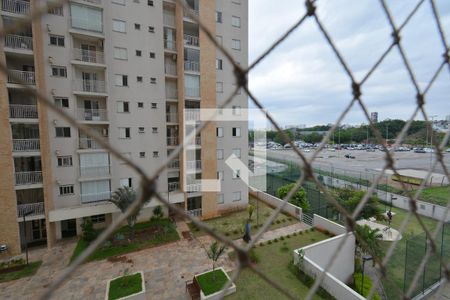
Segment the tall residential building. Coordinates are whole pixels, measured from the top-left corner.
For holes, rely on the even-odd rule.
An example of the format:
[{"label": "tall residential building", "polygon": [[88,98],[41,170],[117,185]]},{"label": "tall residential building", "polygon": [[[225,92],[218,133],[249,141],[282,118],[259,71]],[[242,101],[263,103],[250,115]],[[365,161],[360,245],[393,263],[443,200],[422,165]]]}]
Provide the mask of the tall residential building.
[{"label": "tall residential building", "polygon": [[371,122],[374,123],[378,123],[378,112],[372,112],[370,115]]},{"label": "tall residential building", "polygon": [[[0,59],[8,68],[8,76],[0,75],[0,245],[6,245],[6,251],[0,252],[0,259],[20,253],[24,244],[46,243],[51,247],[57,240],[79,234],[83,218],[90,217],[97,227],[107,226],[121,213],[107,200],[121,186],[139,187],[139,176],[126,164],[113,156],[91,137],[82,133],[58,114],[41,104],[18,84],[16,77],[46,95],[69,115],[98,132],[108,143],[151,175],[193,128],[184,125],[184,121],[201,122],[197,109],[216,108],[225,101],[236,87],[232,66],[199,27],[174,0],[71,0],[66,5],[49,10],[48,14],[17,32],[6,36],[0,47]],[[248,124],[244,121],[218,121],[209,124],[158,178],[158,192],[191,214],[206,219],[248,203],[248,191],[239,170],[232,171],[225,162],[232,153],[248,164]],[[248,66],[248,0],[188,0],[191,12],[197,15],[243,68]],[[34,0],[1,0],[1,26],[10,26],[46,2]],[[247,96],[239,91],[230,106],[234,115],[246,114]],[[220,179],[221,192],[203,192],[200,188],[199,179]],[[158,203],[153,199],[141,212],[141,218],[148,218]]]}]

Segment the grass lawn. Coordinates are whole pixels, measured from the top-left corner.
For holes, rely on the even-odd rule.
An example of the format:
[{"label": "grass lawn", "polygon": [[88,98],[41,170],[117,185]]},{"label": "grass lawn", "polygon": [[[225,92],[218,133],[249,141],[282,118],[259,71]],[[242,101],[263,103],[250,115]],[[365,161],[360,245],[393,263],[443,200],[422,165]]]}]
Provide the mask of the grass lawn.
[{"label": "grass lawn", "polygon": [[[305,232],[295,236],[291,235],[290,238],[284,237],[283,241],[278,238],[278,241],[270,244],[267,242],[262,246],[257,246],[254,251],[258,261],[257,267],[270,278],[281,285],[281,286],[300,299],[304,299],[310,289],[299,280],[293,271],[292,262],[292,251],[310,244],[329,238],[318,230]],[[248,300],[253,299],[287,299],[284,295],[269,285],[257,275],[248,269],[243,269],[235,282],[238,292],[226,297],[227,300],[242,299]],[[315,294],[314,299],[324,299]]]},{"label": "grass lawn", "polygon": [[[233,239],[242,238],[244,226],[248,216],[247,210],[243,210],[228,214],[224,216],[209,220],[203,221],[210,227]],[[274,209],[261,201],[257,204],[257,200],[251,197],[250,196],[249,203],[255,207],[255,210],[252,216],[251,227],[252,233],[256,232],[256,224],[257,213],[260,226],[265,222]],[[280,213],[269,229],[270,230],[298,223],[298,221],[293,218],[282,213]],[[201,236],[206,234],[206,233],[196,228],[192,223],[187,223],[195,236]]]},{"label": "grass lawn", "polygon": [[34,262],[30,262],[28,266],[26,266],[22,269],[15,271],[7,273],[4,273],[0,274],[0,283],[18,279],[21,278],[31,276],[35,274],[41,265],[43,261],[38,261]]},{"label": "grass lawn", "polygon": [[[405,267],[405,262],[406,242],[409,237],[422,233],[423,231],[418,221],[415,217],[412,217],[404,232],[402,240],[399,241],[394,252],[387,265],[387,277],[382,280],[385,291],[389,299],[399,299],[403,298],[404,271]],[[399,229],[408,212],[398,208],[393,207],[392,210],[395,214],[391,223],[391,226],[396,229]],[[425,225],[429,230],[433,230],[437,224],[437,220],[425,217],[421,217]],[[382,244],[385,254],[388,248],[391,244],[391,242],[382,242]],[[387,225],[387,222],[376,221],[380,223]],[[380,204],[380,206],[384,211],[384,204]]]},{"label": "grass lawn", "polygon": [[225,285],[228,281],[228,279],[224,272],[220,269],[213,271],[201,275],[197,277],[198,282],[205,296],[212,294],[221,290]]},{"label": "grass lawn", "polygon": [[[101,247],[96,250],[88,259],[88,261],[99,260],[140,250],[179,240],[179,236],[174,225],[167,219],[162,219],[158,220],[154,220],[147,222],[139,223],[135,225],[135,237],[143,236],[137,240],[128,242],[128,238],[130,238],[130,230],[128,226],[124,226],[117,231],[112,238]],[[80,238],[72,255],[71,262],[83,251],[89,246],[89,243]],[[158,230],[158,234],[154,234],[144,235],[146,232]],[[123,236],[121,243],[117,243],[117,236],[119,235]]]},{"label": "grass lawn", "polygon": [[140,273],[136,273],[136,274],[124,276],[116,279],[110,282],[110,286],[108,295],[108,299],[111,300],[118,299],[130,295],[137,293],[142,291],[142,278]]},{"label": "grass lawn", "polygon": [[427,202],[437,204],[443,206],[447,206],[448,201],[450,201],[450,187],[448,186],[444,186],[442,187],[432,187],[424,188],[420,194],[419,199]]}]

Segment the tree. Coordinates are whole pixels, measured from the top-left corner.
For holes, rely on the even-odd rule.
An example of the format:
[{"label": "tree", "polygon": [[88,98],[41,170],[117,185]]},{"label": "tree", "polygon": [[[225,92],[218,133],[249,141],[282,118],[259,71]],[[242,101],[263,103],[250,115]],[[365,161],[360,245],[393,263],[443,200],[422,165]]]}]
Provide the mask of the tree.
[{"label": "tree", "polygon": [[[120,209],[122,213],[125,213],[127,209],[131,206],[136,199],[136,193],[133,188],[129,187],[121,187],[113,193],[112,197],[108,200],[116,205]],[[134,236],[134,226],[136,222],[137,217],[139,213],[138,209],[127,218],[127,222],[130,229]],[[147,200],[143,203],[147,203],[150,199],[145,199]]]},{"label": "tree", "polygon": [[[382,248],[381,243],[382,234],[378,228],[372,229],[367,225],[362,226],[357,224],[356,229],[357,243],[363,254],[369,254],[373,257],[381,258],[383,256],[383,252]],[[375,265],[375,260],[373,260],[373,261]]]},{"label": "tree", "polygon": [[[290,203],[301,208],[305,213],[309,208],[309,203],[306,197],[306,193],[304,189],[300,187],[291,198],[288,203]],[[295,183],[290,183],[292,184],[288,184],[281,187],[277,190],[277,194],[279,198],[284,199],[290,191],[295,185]]]},{"label": "tree", "polygon": [[215,280],[215,271],[214,273],[216,263],[220,257],[224,252],[226,250],[226,246],[224,245],[219,245],[217,241],[214,241],[210,246],[209,250],[205,252],[207,252],[208,258],[212,260],[213,270],[213,280]]},{"label": "tree", "polygon": [[83,223],[81,224],[82,234],[82,239],[88,242],[94,241],[97,236],[97,232],[94,230],[93,226],[93,223],[90,217],[87,217],[83,219]]},{"label": "tree", "polygon": [[[348,188],[338,189],[335,192],[335,196],[340,203],[351,213],[355,210],[358,205],[365,195],[365,191],[359,191]],[[366,219],[372,217],[377,217],[381,211],[378,207],[379,202],[377,197],[371,196],[367,202],[358,216]]]},{"label": "tree", "polygon": [[152,219],[157,219],[155,220],[161,219],[164,215],[163,216],[163,211],[161,205],[157,205],[153,210],[153,215]]}]

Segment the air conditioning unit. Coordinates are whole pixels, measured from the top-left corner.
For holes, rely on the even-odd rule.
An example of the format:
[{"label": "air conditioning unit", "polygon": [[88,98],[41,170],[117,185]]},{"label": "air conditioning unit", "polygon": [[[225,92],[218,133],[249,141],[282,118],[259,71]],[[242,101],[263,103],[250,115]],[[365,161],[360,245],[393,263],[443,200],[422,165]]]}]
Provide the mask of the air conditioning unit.
[{"label": "air conditioning unit", "polygon": [[103,130],[102,128],[102,134],[104,137],[108,137],[108,129],[104,128]]},{"label": "air conditioning unit", "polygon": [[49,32],[51,32],[51,28],[50,24],[46,24],[47,30]]},{"label": "air conditioning unit", "polygon": [[3,252],[7,251],[8,248],[6,244],[0,244],[0,253]]},{"label": "air conditioning unit", "polygon": [[58,150],[55,150],[55,153],[58,157],[60,154],[60,150],[56,149]]},{"label": "air conditioning unit", "polygon": [[61,185],[61,182],[58,180],[55,181],[57,185]]},{"label": "air conditioning unit", "polygon": [[51,56],[49,56],[48,59],[49,64],[53,64],[54,62],[54,58]]},{"label": "air conditioning unit", "polygon": [[52,89],[51,92],[52,95],[56,95],[56,89]]},{"label": "air conditioning unit", "polygon": [[177,55],[175,54],[172,55],[172,60],[175,61],[177,60]]}]

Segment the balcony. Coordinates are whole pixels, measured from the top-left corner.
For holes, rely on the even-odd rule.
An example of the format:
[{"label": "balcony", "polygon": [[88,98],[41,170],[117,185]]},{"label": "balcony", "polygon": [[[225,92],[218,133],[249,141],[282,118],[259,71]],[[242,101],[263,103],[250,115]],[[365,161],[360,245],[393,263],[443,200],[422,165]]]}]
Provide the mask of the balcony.
[{"label": "balcony", "polygon": [[29,50],[33,50],[33,48],[32,37],[19,35],[7,34],[5,37],[5,47],[16,49]]},{"label": "balcony", "polygon": [[201,192],[201,183],[193,183],[189,184],[190,183],[186,184],[186,192],[192,193],[195,192]]},{"label": "balcony", "polygon": [[77,111],[77,118],[78,120],[87,121],[93,121],[93,122],[97,121],[101,122],[108,121],[107,109],[89,109],[79,108]]},{"label": "balcony", "polygon": [[101,0],[81,0],[84,2],[97,5],[101,5],[102,4]]},{"label": "balcony", "polygon": [[167,145],[170,146],[177,146],[178,144],[178,137],[174,137],[176,136],[172,137],[167,137]]},{"label": "balcony", "polygon": [[184,41],[185,45],[199,47],[199,38],[200,37],[191,35],[187,34],[184,34]]},{"label": "balcony", "polygon": [[188,171],[194,171],[201,170],[201,160],[197,160],[193,161],[187,161],[186,163],[186,167]]},{"label": "balcony", "polygon": [[175,62],[166,60],[165,63],[164,68],[165,66],[165,73],[166,75],[177,76],[177,66]]},{"label": "balcony", "polygon": [[81,194],[81,202],[83,203],[87,203],[101,201],[107,200],[111,198],[111,192],[109,191],[105,192],[95,193],[84,194]]},{"label": "balcony", "polygon": [[39,139],[13,139],[13,152],[25,152],[40,151],[40,143]]},{"label": "balcony", "polygon": [[172,40],[165,39],[164,42],[164,48],[167,50],[172,51],[176,51],[176,41]]},{"label": "balcony", "polygon": [[89,178],[105,177],[109,177],[110,175],[110,167],[111,166],[108,165],[104,166],[94,166],[84,167],[80,167],[80,177]]},{"label": "balcony", "polygon": [[173,11],[170,11],[164,10],[163,15],[163,22],[164,26],[165,26],[176,28],[175,15]]},{"label": "balcony", "polygon": [[165,87],[166,97],[168,99],[178,99],[178,93],[177,88],[169,86],[166,81],[166,89]]},{"label": "balcony", "polygon": [[184,67],[185,71],[198,72],[200,72],[200,66],[199,62],[195,61],[191,61],[188,60],[184,61]]},{"label": "balcony", "polygon": [[44,202],[37,202],[39,203],[23,204],[18,204],[17,207],[18,217],[21,218],[25,215],[23,214],[31,213],[26,216],[33,216],[44,215],[45,213]]},{"label": "balcony", "polygon": [[195,210],[190,210],[186,211],[187,214],[194,217],[201,217],[202,215],[202,209],[193,209]]},{"label": "balcony", "polygon": [[92,138],[82,137],[80,137],[79,140],[79,149],[85,150],[86,149],[103,149],[103,146],[98,143],[97,141]]},{"label": "balcony", "polygon": [[30,2],[26,1],[16,0],[2,0],[2,11],[8,12],[16,14],[26,15],[29,14],[30,10]]},{"label": "balcony", "polygon": [[170,161],[167,167],[170,169],[179,169],[179,166],[180,162],[177,158],[176,160],[172,160],[171,163]]},{"label": "balcony", "polygon": [[105,81],[95,80],[89,80],[77,79],[73,81],[73,90],[76,91],[86,92],[93,93],[106,93],[106,90]]},{"label": "balcony", "polygon": [[169,123],[177,123],[178,121],[177,113],[175,112],[169,112],[171,113],[166,113],[166,122]]},{"label": "balcony", "polygon": [[200,109],[186,109],[184,110],[185,114],[185,119],[187,122],[198,121],[200,120]]},{"label": "balcony", "polygon": [[88,63],[92,63],[103,64],[105,63],[104,58],[104,53],[101,51],[86,50],[84,49],[83,49],[76,48],[72,49],[72,58],[77,61],[80,61]]},{"label": "balcony", "polygon": [[38,117],[37,105],[30,105],[14,104],[10,104],[9,108],[10,110],[10,118],[25,119],[37,119]]},{"label": "balcony", "polygon": [[185,87],[185,96],[188,97],[196,98],[200,98],[200,87]]},{"label": "balcony", "polygon": [[28,171],[24,172],[15,172],[15,185],[23,185],[38,184],[42,183],[42,172],[40,171]]},{"label": "balcony", "polygon": [[16,84],[35,85],[35,72],[29,71],[12,70],[8,70],[8,83]]},{"label": "balcony", "polygon": [[179,182],[169,182],[168,184],[168,188],[169,192],[172,192],[180,189],[180,187]]}]

